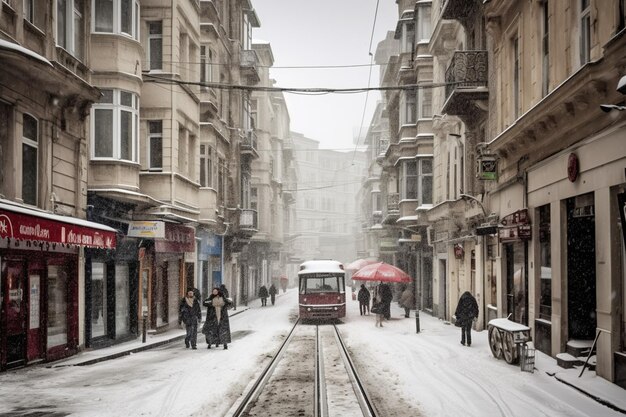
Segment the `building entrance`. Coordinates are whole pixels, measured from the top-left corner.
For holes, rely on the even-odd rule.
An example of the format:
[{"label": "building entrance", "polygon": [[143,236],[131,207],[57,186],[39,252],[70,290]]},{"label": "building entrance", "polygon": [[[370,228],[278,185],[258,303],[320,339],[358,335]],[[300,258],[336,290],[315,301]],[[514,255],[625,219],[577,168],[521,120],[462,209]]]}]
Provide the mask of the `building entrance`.
[{"label": "building entrance", "polygon": [[593,193],[589,193],[566,200],[567,216],[567,275],[568,313],[568,331],[569,339],[593,339],[596,331],[596,282],[595,229],[595,222]]}]

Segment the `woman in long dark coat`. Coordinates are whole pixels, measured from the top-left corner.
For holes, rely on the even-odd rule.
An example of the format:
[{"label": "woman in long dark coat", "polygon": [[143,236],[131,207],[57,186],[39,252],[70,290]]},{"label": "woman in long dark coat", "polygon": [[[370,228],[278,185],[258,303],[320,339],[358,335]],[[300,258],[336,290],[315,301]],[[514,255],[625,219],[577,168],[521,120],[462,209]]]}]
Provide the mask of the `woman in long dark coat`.
[{"label": "woman in long dark coat", "polygon": [[229,301],[221,292],[218,288],[213,288],[212,293],[203,303],[207,310],[206,320],[201,331],[206,336],[207,348],[211,349],[211,344],[215,344],[216,348],[219,344],[223,344],[224,349],[228,349],[228,345],[231,341],[231,336],[230,332],[229,319],[227,310],[229,307]]},{"label": "woman in long dark coat", "polygon": [[466,345],[467,340],[467,346],[471,346],[471,331],[473,319],[478,317],[479,310],[478,305],[476,300],[469,291],[465,291],[460,298],[455,313],[457,325],[461,328],[461,344]]}]

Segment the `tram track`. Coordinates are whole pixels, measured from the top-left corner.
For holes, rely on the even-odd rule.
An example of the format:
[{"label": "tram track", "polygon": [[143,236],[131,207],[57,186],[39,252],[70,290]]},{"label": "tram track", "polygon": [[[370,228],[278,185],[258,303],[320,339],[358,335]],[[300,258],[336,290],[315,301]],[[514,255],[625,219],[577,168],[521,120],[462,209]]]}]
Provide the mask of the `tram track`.
[{"label": "tram track", "polygon": [[234,417],[266,416],[270,411],[272,416],[327,417],[377,417],[377,412],[359,376],[346,345],[336,325],[321,325],[311,326],[303,325],[297,321],[277,351],[255,381],[249,385],[247,392],[240,398],[226,415]]}]

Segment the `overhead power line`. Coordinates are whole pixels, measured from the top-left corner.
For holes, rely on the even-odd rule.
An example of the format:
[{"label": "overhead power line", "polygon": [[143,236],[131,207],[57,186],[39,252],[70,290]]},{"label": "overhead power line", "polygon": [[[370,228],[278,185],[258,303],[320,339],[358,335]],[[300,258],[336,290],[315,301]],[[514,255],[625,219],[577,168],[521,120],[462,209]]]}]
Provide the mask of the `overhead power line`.
[{"label": "overhead power line", "polygon": [[300,93],[311,93],[315,94],[330,93],[361,93],[371,91],[409,91],[423,89],[429,89],[458,84],[458,82],[448,83],[415,84],[391,86],[367,87],[345,88],[325,88],[327,87],[318,88],[280,87],[276,87],[249,85],[243,85],[205,82],[183,81],[170,78],[157,76],[152,74],[142,74],[146,78],[143,82],[162,84],[203,86],[204,87],[228,90],[254,91],[269,92]]}]

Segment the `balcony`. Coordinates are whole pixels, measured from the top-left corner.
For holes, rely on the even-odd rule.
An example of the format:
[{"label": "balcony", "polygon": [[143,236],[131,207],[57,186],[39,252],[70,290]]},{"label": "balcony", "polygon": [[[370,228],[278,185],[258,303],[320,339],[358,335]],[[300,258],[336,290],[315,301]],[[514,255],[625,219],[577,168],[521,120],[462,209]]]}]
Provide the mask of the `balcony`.
[{"label": "balcony", "polygon": [[250,84],[255,84],[260,81],[260,77],[258,68],[259,60],[257,53],[253,50],[242,50],[240,54],[240,67],[242,75],[246,78]]},{"label": "balcony", "polygon": [[471,14],[474,7],[474,1],[462,0],[444,0],[441,11],[441,19],[458,20],[460,21],[466,18]]},{"label": "balcony", "polygon": [[255,129],[244,130],[244,136],[241,143],[241,151],[242,155],[246,155],[254,159],[260,158],[257,149],[257,137]]},{"label": "balcony", "polygon": [[239,231],[238,236],[243,237],[249,238],[258,232],[258,214],[256,210],[250,209],[241,209],[239,217]]},{"label": "balcony", "polygon": [[446,71],[445,78],[447,84],[446,89],[446,99],[443,107],[442,112],[447,114],[461,116],[476,116],[479,107],[472,104],[476,102],[488,100],[487,76],[488,78],[488,56],[487,51],[456,51],[450,64]]},{"label": "balcony", "polygon": [[386,211],[383,216],[383,224],[395,224],[396,220],[400,217],[400,203],[399,205],[400,198],[399,193],[389,193],[387,196],[387,204]]}]

